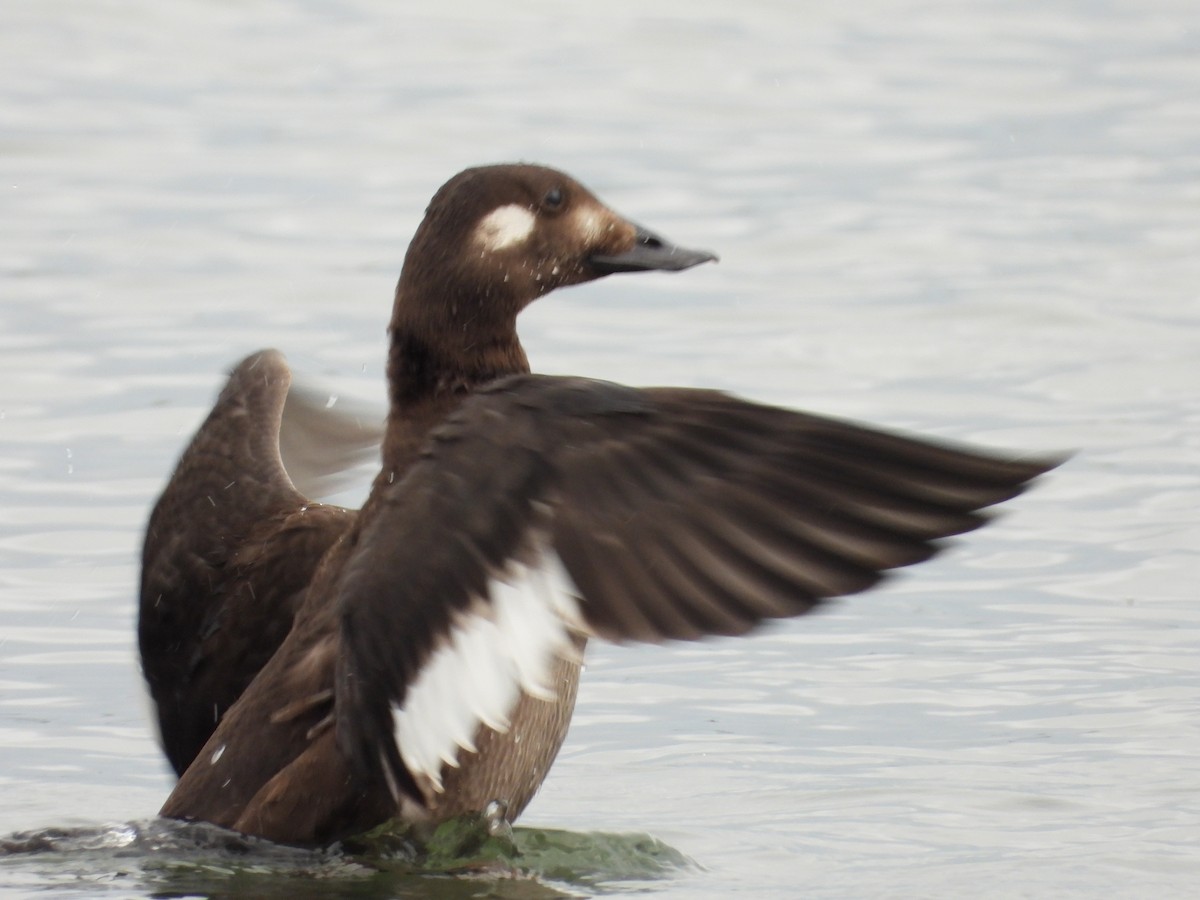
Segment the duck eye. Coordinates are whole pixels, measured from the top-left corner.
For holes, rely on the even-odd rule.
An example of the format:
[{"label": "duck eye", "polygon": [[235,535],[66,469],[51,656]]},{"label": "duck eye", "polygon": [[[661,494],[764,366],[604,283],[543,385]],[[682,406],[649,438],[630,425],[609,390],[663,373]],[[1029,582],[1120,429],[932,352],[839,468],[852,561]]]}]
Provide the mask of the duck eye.
[{"label": "duck eye", "polygon": [[557,210],[564,204],[564,196],[561,188],[555,187],[548,191],[543,199],[542,204],[545,209],[552,210]]}]

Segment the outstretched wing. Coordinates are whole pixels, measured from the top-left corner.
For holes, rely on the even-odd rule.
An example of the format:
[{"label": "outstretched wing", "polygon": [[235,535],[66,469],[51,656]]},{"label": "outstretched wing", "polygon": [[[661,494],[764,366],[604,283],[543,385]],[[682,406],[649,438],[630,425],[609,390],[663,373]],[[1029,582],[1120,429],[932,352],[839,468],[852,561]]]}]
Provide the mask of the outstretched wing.
[{"label": "outstretched wing", "polygon": [[520,691],[548,696],[547,674],[555,657],[572,653],[572,631],[621,640],[656,641],[742,633],[764,619],[805,614],[825,599],[870,588],[890,569],[925,560],[939,550],[937,539],[976,528],[986,520],[977,511],[1012,497],[1057,460],[1009,460],[697,390],[628,388],[584,379],[515,376],[477,393],[433,436],[421,460],[388,492],[363,531],[339,586],[344,652],[339,662],[337,697],[339,740],[359,765],[381,770],[395,792],[421,800],[421,783],[438,789],[443,765],[455,765],[480,723],[502,730]]},{"label": "outstretched wing", "polygon": [[350,525],[352,514],[338,508],[309,503],[293,486],[280,458],[279,433],[291,375],[281,353],[266,349],[247,358],[233,370],[213,409],[185,451],[151,515],[144,544],[138,633],[143,669],[155,705],[164,750],[177,773],[182,774],[224,714],[286,637],[313,570],[328,546]]}]

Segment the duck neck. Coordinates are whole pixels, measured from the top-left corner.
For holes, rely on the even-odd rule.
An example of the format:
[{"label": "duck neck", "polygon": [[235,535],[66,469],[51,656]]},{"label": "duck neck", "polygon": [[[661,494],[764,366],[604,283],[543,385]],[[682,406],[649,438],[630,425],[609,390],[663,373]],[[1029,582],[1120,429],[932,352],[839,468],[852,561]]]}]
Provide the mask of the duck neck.
[{"label": "duck neck", "polygon": [[530,372],[527,357],[515,333],[515,325],[469,343],[449,339],[447,335],[462,335],[462,328],[417,329],[393,318],[387,370],[390,395],[390,408],[384,443],[382,479],[396,479],[414,462],[430,432],[477,388],[499,377]]}]

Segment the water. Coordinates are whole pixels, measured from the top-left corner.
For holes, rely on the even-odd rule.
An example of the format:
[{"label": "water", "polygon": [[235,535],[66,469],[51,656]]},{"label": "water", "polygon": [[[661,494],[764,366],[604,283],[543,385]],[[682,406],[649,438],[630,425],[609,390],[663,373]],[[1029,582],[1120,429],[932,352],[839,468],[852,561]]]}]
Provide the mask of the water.
[{"label": "water", "polygon": [[[7,3],[0,17],[0,835],[50,827],[114,834],[153,815],[171,785],[142,707],[132,634],[140,532],[150,504],[230,363],[260,346],[280,346],[299,369],[344,395],[380,399],[384,320],[405,243],[433,189],[464,165],[511,159],[541,160],[573,172],[617,209],[683,243],[717,249],[723,262],[682,275],[615,278],[552,296],[522,317],[534,368],[628,381],[715,386],[758,398],[1001,447],[1081,450],[1066,468],[936,562],[811,620],[773,626],[752,639],[672,648],[595,648],[572,732],[554,773],[522,822],[576,832],[650,833],[698,863],[635,886],[658,897],[1191,896],[1200,877],[1200,516],[1200,161],[1200,16],[1191,2],[745,3],[615,2],[567,13],[558,4],[451,2],[417,13],[384,2],[94,3]],[[164,861],[63,854],[0,864],[0,894],[64,891],[137,897],[163,888],[148,872]],[[198,892],[254,893],[235,877]]]}]

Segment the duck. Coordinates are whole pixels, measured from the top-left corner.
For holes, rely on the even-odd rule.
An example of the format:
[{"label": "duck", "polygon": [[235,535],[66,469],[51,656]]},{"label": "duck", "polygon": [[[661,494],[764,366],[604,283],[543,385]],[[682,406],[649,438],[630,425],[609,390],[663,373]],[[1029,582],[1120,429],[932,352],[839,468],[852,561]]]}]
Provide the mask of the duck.
[{"label": "duck", "polygon": [[985,510],[1022,492],[1062,458],[1006,454],[938,442],[696,388],[634,388],[596,379],[532,374],[516,321],[529,304],[560,288],[620,273],[682,271],[717,259],[707,251],[684,248],[616,213],[574,178],[544,165],[500,164],[463,170],[435,192],[405,254],[388,328],[388,408],[378,473],[359,511],[313,501],[296,487],[280,455],[280,433],[292,379],[285,357],[273,348],[250,354],[232,370],[211,411],[188,445],[150,515],[143,548],[137,643],[165,754],[178,778],[160,815],[210,823],[287,845],[324,846],[391,821],[426,824],[497,808],[509,823],[520,815],[543,782],[568,731],[588,640],[659,643],[746,634],[764,621],[805,615],[833,599],[871,589],[893,570],[929,560],[954,536],[988,522]]}]

